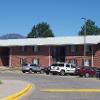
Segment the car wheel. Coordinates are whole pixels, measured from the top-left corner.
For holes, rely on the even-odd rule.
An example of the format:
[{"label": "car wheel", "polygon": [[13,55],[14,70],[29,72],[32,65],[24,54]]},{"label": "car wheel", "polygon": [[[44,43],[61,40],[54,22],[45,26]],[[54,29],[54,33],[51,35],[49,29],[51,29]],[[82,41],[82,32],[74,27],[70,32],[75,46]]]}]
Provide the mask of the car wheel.
[{"label": "car wheel", "polygon": [[50,73],[48,70],[46,73],[45,71],[46,75],[47,75],[51,74]]},{"label": "car wheel", "polygon": [[85,76],[87,78],[90,76],[89,73],[86,73]]},{"label": "car wheel", "polygon": [[37,71],[34,71],[34,73],[37,73]]},{"label": "car wheel", "polygon": [[44,74],[44,70],[41,70],[40,73],[43,74]]},{"label": "car wheel", "polygon": [[25,73],[25,71],[21,71],[24,73]]},{"label": "car wheel", "polygon": [[60,73],[61,76],[64,76],[65,75],[65,71],[63,70],[61,70]]},{"label": "car wheel", "polygon": [[32,69],[29,69],[29,73],[32,73]]}]

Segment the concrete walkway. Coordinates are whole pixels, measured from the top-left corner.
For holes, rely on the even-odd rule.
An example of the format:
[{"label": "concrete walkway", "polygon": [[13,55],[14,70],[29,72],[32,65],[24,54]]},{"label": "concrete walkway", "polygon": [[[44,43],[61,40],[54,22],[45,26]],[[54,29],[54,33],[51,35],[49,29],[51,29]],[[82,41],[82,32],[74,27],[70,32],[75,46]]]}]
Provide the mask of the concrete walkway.
[{"label": "concrete walkway", "polygon": [[[20,97],[23,94],[24,95],[23,93],[29,92],[29,90],[31,90],[31,87],[28,87],[28,89],[24,90],[27,86],[29,83],[28,82],[24,82],[20,80],[1,80],[2,81],[2,84],[0,84],[0,100],[8,100],[8,99],[2,99],[8,96],[10,96],[17,93],[19,93],[19,92],[24,90],[24,92],[22,93],[22,94],[20,94]],[[32,85],[31,86],[32,86]],[[19,94],[18,95],[19,95]]]}]

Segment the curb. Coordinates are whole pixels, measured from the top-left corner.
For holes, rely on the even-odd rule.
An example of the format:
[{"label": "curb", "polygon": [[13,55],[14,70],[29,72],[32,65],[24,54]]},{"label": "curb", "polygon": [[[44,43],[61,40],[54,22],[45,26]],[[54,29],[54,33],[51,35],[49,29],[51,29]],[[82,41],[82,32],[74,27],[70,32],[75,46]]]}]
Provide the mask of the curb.
[{"label": "curb", "polygon": [[11,95],[1,99],[2,100],[19,100],[17,99],[29,92],[32,88],[32,84],[28,84],[25,88],[17,93]]}]

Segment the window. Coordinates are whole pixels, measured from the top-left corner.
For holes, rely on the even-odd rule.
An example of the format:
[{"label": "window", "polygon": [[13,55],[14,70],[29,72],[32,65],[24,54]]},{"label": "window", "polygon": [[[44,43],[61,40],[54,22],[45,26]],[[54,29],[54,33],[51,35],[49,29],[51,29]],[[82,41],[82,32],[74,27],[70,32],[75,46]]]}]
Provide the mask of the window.
[{"label": "window", "polygon": [[32,64],[29,66],[38,66],[36,64]]},{"label": "window", "polygon": [[35,53],[39,52],[39,46],[33,46],[33,52]]},{"label": "window", "polygon": [[70,49],[72,53],[76,52],[76,46],[75,45],[71,45],[70,48]]},{"label": "window", "polygon": [[85,66],[90,66],[91,64],[91,60],[85,60]]},{"label": "window", "polygon": [[77,60],[75,59],[70,59],[69,62],[70,63],[74,65],[77,65]]},{"label": "window", "polygon": [[23,52],[25,51],[25,47],[23,45],[21,48],[22,53]]},{"label": "window", "polygon": [[58,64],[53,64],[50,66],[58,66]]},{"label": "window", "polygon": [[67,64],[66,67],[70,67],[71,66]]},{"label": "window", "polygon": [[58,64],[59,67],[64,67],[64,64]]},{"label": "window", "polygon": [[38,59],[33,59],[32,63],[38,65],[39,65],[39,59],[37,58]]},{"label": "window", "polygon": [[73,65],[71,65],[71,68],[77,68]]},{"label": "window", "polygon": [[91,60],[90,59],[86,59],[84,63],[84,59],[82,65],[87,66],[91,66]]},{"label": "window", "polygon": [[22,46],[21,49],[22,52],[25,52],[27,50],[25,46]]},{"label": "window", "polygon": [[86,47],[86,51],[89,52],[93,51],[92,50],[92,46],[91,45],[87,45]]}]

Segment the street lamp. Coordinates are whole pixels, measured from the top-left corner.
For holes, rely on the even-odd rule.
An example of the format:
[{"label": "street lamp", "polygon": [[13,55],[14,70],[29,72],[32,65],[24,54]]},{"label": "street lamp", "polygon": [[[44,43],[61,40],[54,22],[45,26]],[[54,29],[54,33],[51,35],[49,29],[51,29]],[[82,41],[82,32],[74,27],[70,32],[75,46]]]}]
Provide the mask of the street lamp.
[{"label": "street lamp", "polygon": [[85,67],[86,57],[86,25],[87,19],[85,18],[80,18],[83,19],[85,24],[84,29],[84,65]]}]

